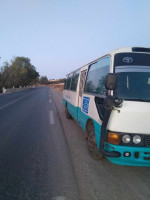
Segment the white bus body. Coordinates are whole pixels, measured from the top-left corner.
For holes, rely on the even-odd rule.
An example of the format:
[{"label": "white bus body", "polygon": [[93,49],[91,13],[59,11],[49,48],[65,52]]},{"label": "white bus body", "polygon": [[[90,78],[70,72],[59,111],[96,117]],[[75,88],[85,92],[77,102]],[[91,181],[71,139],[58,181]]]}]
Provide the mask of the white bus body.
[{"label": "white bus body", "polygon": [[[150,166],[150,48],[131,47],[129,48],[125,48],[119,49],[95,60],[75,71],[67,75],[65,86],[63,93],[63,105],[65,106],[67,117],[72,116],[80,125],[87,134],[88,132],[88,140],[93,139],[93,141],[89,145],[94,152],[95,144],[97,149],[100,149],[101,129],[105,110],[103,106],[104,99],[110,94],[123,100],[121,108],[114,108],[112,111],[107,125],[106,138],[104,145],[105,150],[109,152],[116,151],[114,152],[119,152],[120,156],[116,157],[106,156],[112,163],[123,165],[140,166]],[[117,89],[115,91],[105,90],[105,81],[108,73],[116,73],[118,77]],[[97,142],[94,144],[94,139]],[[93,143],[93,150],[91,146]],[[93,129],[94,131],[94,137],[93,134]]]}]

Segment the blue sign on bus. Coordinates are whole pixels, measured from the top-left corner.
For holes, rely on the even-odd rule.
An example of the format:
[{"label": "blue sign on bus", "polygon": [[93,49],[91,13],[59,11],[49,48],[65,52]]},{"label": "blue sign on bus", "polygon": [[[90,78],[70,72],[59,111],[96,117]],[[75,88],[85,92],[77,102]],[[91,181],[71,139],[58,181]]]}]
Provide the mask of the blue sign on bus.
[{"label": "blue sign on bus", "polygon": [[90,99],[89,97],[83,97],[83,104],[82,108],[83,112],[87,113],[88,114],[89,103]]}]

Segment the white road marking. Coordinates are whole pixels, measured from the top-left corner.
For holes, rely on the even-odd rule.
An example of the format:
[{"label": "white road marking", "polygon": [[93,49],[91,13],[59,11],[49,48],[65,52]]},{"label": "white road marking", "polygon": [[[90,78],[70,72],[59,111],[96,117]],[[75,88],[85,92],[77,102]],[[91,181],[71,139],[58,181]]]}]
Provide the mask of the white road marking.
[{"label": "white road marking", "polygon": [[5,104],[5,105],[0,107],[0,111],[1,110],[9,106],[10,105],[11,105],[24,98],[32,94],[33,92],[32,93],[25,95],[7,104]]},{"label": "white road marking", "polygon": [[51,99],[49,99],[49,103],[52,103]]},{"label": "white road marking", "polygon": [[54,118],[53,111],[50,111],[50,123],[52,126],[55,122],[54,123]]},{"label": "white road marking", "polygon": [[51,200],[63,200],[67,199],[63,196],[59,196],[57,197],[53,197],[53,199]]}]

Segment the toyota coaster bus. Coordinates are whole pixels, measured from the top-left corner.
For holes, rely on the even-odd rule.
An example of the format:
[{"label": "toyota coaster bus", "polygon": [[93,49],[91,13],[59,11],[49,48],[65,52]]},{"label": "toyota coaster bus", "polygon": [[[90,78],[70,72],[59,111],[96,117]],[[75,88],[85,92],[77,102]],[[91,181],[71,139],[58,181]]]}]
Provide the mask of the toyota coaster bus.
[{"label": "toyota coaster bus", "polygon": [[100,159],[104,156],[111,162],[119,165],[138,166],[150,166],[150,48],[136,47],[132,47],[128,48],[121,48],[99,58],[68,74],[66,80],[63,93],[63,104],[65,108],[65,113],[67,118],[73,118],[78,122],[85,132],[85,136],[88,142],[88,147],[91,155],[96,159]]}]

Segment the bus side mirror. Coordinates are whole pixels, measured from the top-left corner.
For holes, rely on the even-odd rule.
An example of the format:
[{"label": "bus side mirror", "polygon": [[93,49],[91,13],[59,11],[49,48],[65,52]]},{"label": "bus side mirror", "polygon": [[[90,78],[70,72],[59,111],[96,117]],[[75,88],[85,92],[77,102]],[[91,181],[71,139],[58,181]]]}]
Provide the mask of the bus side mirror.
[{"label": "bus side mirror", "polygon": [[106,82],[105,87],[107,90],[115,90],[117,87],[117,83],[118,77],[117,79],[117,74],[113,73],[109,73],[106,78]]}]

